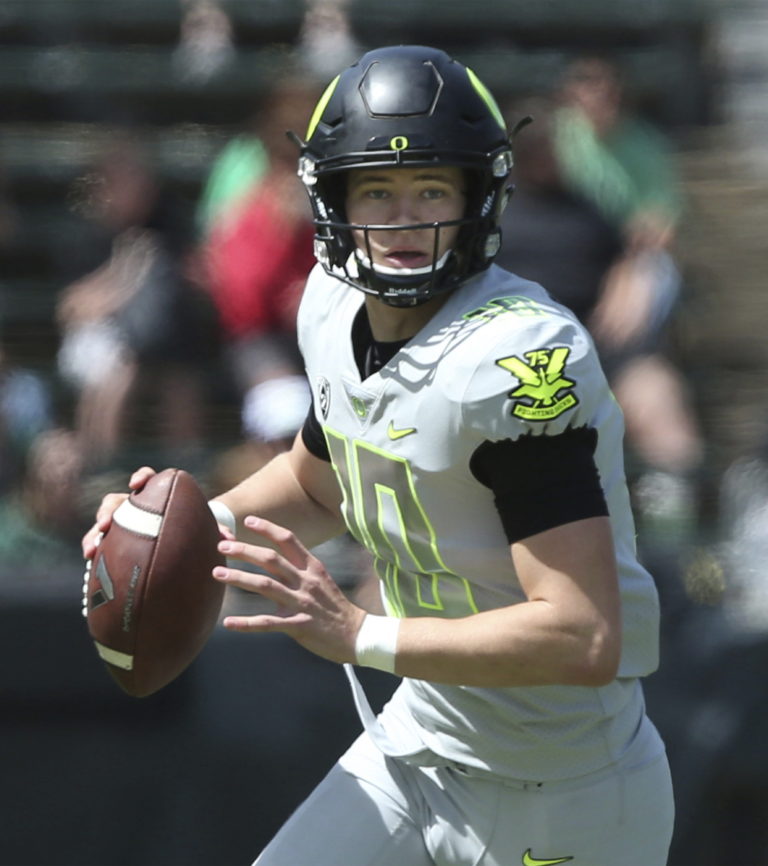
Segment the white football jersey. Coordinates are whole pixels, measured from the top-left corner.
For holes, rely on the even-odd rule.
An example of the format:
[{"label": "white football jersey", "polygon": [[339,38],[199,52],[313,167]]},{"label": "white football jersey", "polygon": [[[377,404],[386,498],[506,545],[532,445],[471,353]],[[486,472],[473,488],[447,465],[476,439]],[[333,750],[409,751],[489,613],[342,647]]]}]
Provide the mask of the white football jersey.
[{"label": "white football jersey", "polygon": [[654,736],[644,719],[642,692],[636,679],[657,666],[659,609],[654,582],[636,560],[634,527],[623,469],[623,419],[600,367],[590,337],[578,320],[540,287],[493,266],[451,294],[436,315],[380,371],[361,381],[350,334],[364,295],[327,275],[318,265],[310,276],[298,316],[299,339],[318,415],[343,494],[343,514],[350,531],[373,555],[387,610],[392,616],[460,617],[525,601],[491,490],[479,483],[470,470],[470,458],[483,441],[515,440],[522,435],[553,436],[570,427],[593,427],[598,434],[595,458],[611,518],[618,561],[623,617],[623,648],[618,681],[603,688],[556,686],[494,689],[443,685],[405,678],[382,715],[384,749],[422,762],[451,760],[515,778],[545,780],[585,774],[619,759],[641,736]]}]

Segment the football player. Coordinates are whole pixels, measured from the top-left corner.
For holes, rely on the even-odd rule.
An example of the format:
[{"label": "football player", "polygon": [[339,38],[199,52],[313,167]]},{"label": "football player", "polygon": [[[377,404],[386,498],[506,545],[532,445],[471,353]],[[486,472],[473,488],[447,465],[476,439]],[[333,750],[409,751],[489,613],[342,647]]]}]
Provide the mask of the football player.
[{"label": "football player", "polygon": [[[225,531],[221,551],[265,573],[217,567],[216,578],[276,602],[276,613],[226,617],[224,626],[242,632],[284,632],[315,653],[345,665],[365,731],[257,859],[260,866],[425,866],[429,864],[663,866],[673,824],[672,788],[663,743],[645,713],[641,679],[657,666],[659,608],[653,581],[635,558],[634,532],[622,462],[622,419],[583,326],[540,287],[493,266],[512,169],[510,138],[493,97],[473,72],[440,51],[414,45],[370,51],[328,85],[300,142],[299,170],[314,209],[317,265],[307,282],[297,326],[314,403],[291,449],[211,503]],[[367,613],[344,596],[310,548],[347,529],[374,555],[386,616]],[[379,716],[374,716],[353,671],[355,663],[394,672],[402,681]],[[83,547],[88,557],[118,498],[107,496]],[[130,485],[140,488],[152,470],[137,470]]]}]

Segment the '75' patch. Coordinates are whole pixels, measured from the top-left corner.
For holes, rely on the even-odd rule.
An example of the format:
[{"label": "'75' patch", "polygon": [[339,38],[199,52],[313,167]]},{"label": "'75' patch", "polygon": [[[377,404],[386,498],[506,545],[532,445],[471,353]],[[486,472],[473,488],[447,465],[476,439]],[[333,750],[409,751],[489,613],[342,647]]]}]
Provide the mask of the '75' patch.
[{"label": "'75' patch", "polygon": [[565,377],[565,367],[570,351],[566,346],[556,348],[543,348],[523,353],[526,361],[514,356],[498,359],[496,363],[521,381],[519,387],[509,393],[509,397],[515,401],[512,411],[513,415],[527,421],[547,421],[557,417],[578,403],[578,399],[572,391],[576,382]]}]

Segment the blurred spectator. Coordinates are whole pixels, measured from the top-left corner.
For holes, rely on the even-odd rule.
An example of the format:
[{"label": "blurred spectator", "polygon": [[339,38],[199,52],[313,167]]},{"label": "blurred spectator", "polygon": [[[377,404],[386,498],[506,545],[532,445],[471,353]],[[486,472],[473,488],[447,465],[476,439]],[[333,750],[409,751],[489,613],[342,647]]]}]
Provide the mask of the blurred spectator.
[{"label": "blurred spectator", "polygon": [[0,494],[14,487],[21,479],[29,450],[38,435],[53,426],[53,409],[50,388],[44,379],[35,372],[18,366],[9,358],[0,338]]},{"label": "blurred spectator", "polygon": [[514,193],[503,216],[503,244],[496,261],[504,267],[542,284],[559,301],[575,312],[579,319],[587,323],[598,300],[605,276],[624,251],[620,232],[606,219],[590,201],[567,187],[563,180],[554,145],[552,104],[543,98],[514,107],[510,113],[532,116],[533,122],[514,139],[515,177]]},{"label": "blurred spectator", "polygon": [[230,211],[235,211],[241,207],[243,201],[262,178],[267,170],[268,158],[264,145],[259,136],[257,119],[253,118],[252,127],[236,135],[228,141],[217,156],[211,168],[197,207],[197,222],[200,233],[205,237],[224,215]]},{"label": "blurred spectator", "polygon": [[61,336],[58,364],[61,376],[76,392],[75,426],[91,466],[111,460],[125,443],[125,427],[138,400],[146,396],[155,414],[156,425],[149,421],[151,414],[142,414],[142,435],[156,437],[174,450],[175,460],[200,446],[203,438],[204,366],[214,355],[217,345],[215,313],[205,292],[197,285],[193,241],[185,211],[163,187],[142,145],[132,137],[114,138],[93,171],[86,208],[91,219],[97,222],[111,244],[100,265],[66,287],[60,295],[57,313]]},{"label": "blurred spectator", "polygon": [[266,158],[266,168],[262,174],[245,172],[246,184],[216,208],[205,239],[207,280],[223,326],[224,350],[237,391],[241,395],[243,426],[247,432],[256,430],[264,421],[253,414],[258,403],[251,390],[270,379],[304,374],[296,343],[295,317],[305,280],[314,263],[313,245],[314,229],[309,209],[296,175],[297,146],[285,135],[288,130],[303,130],[318,98],[317,89],[296,78],[283,78],[276,84],[258,113],[257,136]]},{"label": "blurred spectator", "polygon": [[173,56],[174,66],[180,80],[195,84],[205,84],[228,66],[234,58],[235,52],[231,22],[227,14],[217,0],[181,0],[182,13],[179,42]]},{"label": "blurred spectator", "polygon": [[679,180],[669,144],[659,130],[638,115],[629,104],[626,84],[619,64],[607,56],[587,55],[574,60],[566,70],[558,96],[560,102],[555,115],[555,141],[558,158],[566,184],[594,202],[606,218],[620,227],[630,248],[666,249],[673,240],[676,225],[682,210]]},{"label": "blurred spectator", "polygon": [[768,441],[755,454],[739,458],[733,461],[723,474],[719,495],[720,540],[716,550],[718,558],[728,576],[727,589],[724,596],[724,610],[731,625],[743,635],[754,634],[768,637],[768,586],[764,574],[768,545]]},{"label": "blurred spectator", "polygon": [[82,571],[82,561],[78,548],[77,539],[87,521],[82,505],[81,487],[82,453],[73,433],[60,429],[50,429],[39,434],[31,444],[16,485],[0,494],[0,559],[3,569],[17,578],[21,576],[39,579],[50,577],[53,571],[58,577],[65,573],[78,574]]},{"label": "blurred spectator", "polygon": [[690,480],[703,460],[703,442],[683,378],[670,360],[664,342],[681,290],[681,278],[674,256],[675,231],[682,212],[680,181],[669,143],[659,130],[639,115],[630,103],[627,85],[619,63],[606,55],[588,55],[575,59],[565,71],[554,121],[556,155],[565,185],[589,200],[620,233],[624,251],[606,273],[599,298],[587,322],[603,356],[617,398],[625,413],[629,440],[648,471],[637,480],[634,490],[638,511],[659,526],[671,517],[678,524],[695,508]]},{"label": "blurred spectator", "polygon": [[354,62],[360,54],[360,45],[352,34],[347,11],[350,0],[305,0],[306,8],[299,37],[298,49],[302,62],[310,72],[321,80],[329,80],[337,74],[339,69]]},{"label": "blurred spectator", "polygon": [[82,472],[83,462],[79,443],[73,432],[57,428],[42,430],[30,443],[23,461],[18,464],[14,486],[0,489],[0,572],[8,578],[41,580],[64,577],[73,578],[83,573],[78,541],[94,503],[83,498]]},{"label": "blurred spectator", "polygon": [[673,267],[667,253],[651,264],[645,248],[640,248],[623,226],[571,182],[560,158],[558,135],[559,116],[549,101],[543,99],[523,107],[536,118],[515,140],[516,190],[503,219],[504,243],[496,262],[524,277],[540,282],[556,299],[570,307],[591,331],[615,394],[624,411],[631,454],[640,465],[634,489],[641,515],[656,532],[688,533],[694,528],[696,506],[692,480],[702,460],[703,444],[685,381],[667,355],[667,331],[675,301],[661,277],[664,262]]}]

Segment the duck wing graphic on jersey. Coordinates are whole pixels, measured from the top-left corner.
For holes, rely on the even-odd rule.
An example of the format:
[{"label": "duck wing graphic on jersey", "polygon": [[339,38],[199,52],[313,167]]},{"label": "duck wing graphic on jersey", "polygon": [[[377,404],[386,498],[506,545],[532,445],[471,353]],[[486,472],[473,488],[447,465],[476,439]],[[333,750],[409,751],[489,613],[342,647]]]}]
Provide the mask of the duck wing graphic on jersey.
[{"label": "duck wing graphic on jersey", "polygon": [[512,414],[526,421],[547,421],[555,418],[578,403],[578,399],[572,391],[576,383],[564,375],[566,363],[571,350],[565,346],[556,348],[543,348],[523,353],[525,360],[514,355],[496,360],[496,364],[509,372],[520,381],[520,385],[508,395],[514,402]]}]

